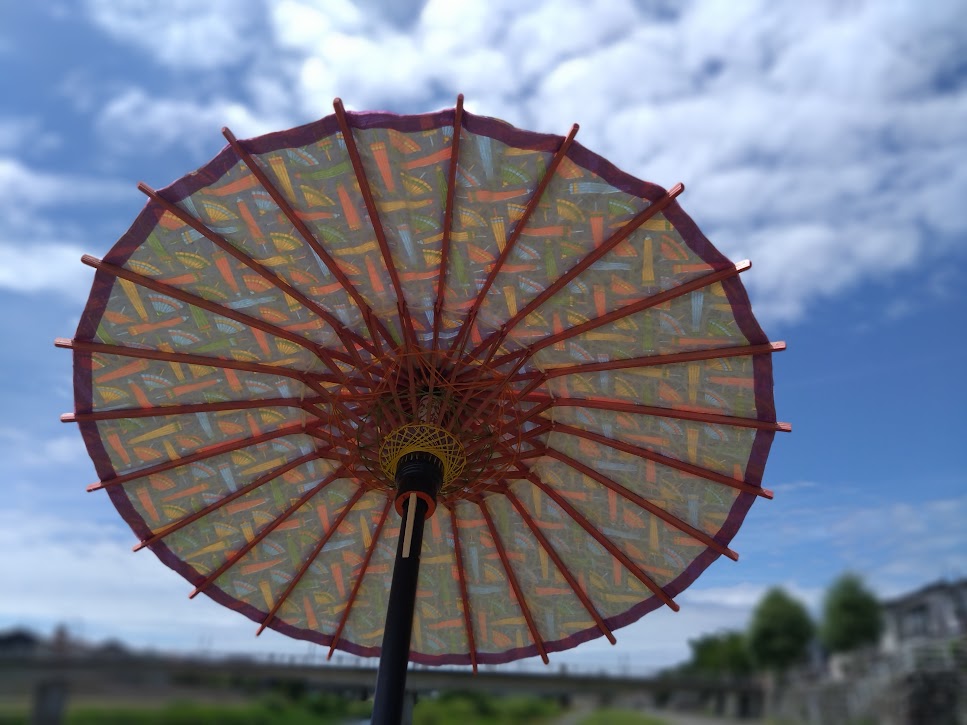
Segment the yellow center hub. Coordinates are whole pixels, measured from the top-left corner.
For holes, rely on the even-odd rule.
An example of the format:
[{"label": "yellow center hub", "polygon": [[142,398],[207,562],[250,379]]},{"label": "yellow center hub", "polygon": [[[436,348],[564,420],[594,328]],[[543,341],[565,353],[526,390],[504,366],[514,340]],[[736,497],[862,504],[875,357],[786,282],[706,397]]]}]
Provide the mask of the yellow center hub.
[{"label": "yellow center hub", "polygon": [[397,465],[401,458],[409,453],[424,452],[434,455],[443,463],[443,484],[446,485],[458,477],[466,466],[466,456],[463,445],[450,433],[441,427],[424,423],[410,423],[395,429],[383,438],[379,451],[379,465],[390,480],[395,478]]}]

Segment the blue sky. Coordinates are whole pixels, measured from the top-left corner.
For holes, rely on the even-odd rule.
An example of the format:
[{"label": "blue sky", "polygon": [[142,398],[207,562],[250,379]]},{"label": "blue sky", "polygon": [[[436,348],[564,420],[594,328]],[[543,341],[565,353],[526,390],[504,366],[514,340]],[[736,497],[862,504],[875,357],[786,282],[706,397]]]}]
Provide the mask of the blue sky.
[{"label": "blue sky", "polygon": [[221,147],[223,124],[242,138],[303,123],[331,113],[331,98],[341,96],[349,108],[421,112],[452,105],[462,91],[469,110],[560,135],[579,121],[579,140],[631,173],[665,186],[685,182],[682,205],[725,254],[755,264],[743,277],[765,331],[790,347],[776,358],[776,407],[795,432],[778,436],[765,474],[776,500],[757,502],[733,544],[741,561],[720,560],[681,598],[682,612],[660,611],[617,633],[617,649],[595,641],[551,661],[664,666],[686,656],[688,639],[719,628],[742,626],[765,587],[781,583],[816,609],[824,587],[846,568],[858,571],[884,597],[942,578],[967,575],[967,449],[965,435],[967,328],[967,34],[957,2],[825,2],[499,1],[167,2],[94,0],[74,3],[7,3],[0,7],[0,198],[0,367],[0,487],[0,628],[24,624],[46,632],[61,621],[91,640],[116,635],[138,645],[262,652],[305,652],[307,646],[268,632],[256,641],[252,623],[201,598],[188,603],[189,585],[146,553],[130,553],[134,539],[104,496],[83,492],[96,477],[76,430],[57,421],[72,405],[70,356],[51,344],[74,330],[92,279],[79,255],[103,256],[144,204],[137,180],[158,188],[209,160]]}]

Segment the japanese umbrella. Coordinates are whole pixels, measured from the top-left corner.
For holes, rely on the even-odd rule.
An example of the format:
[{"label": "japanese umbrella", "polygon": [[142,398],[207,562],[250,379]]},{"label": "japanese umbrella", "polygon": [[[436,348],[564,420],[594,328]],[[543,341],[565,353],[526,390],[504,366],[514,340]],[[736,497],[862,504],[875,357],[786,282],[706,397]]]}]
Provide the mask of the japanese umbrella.
[{"label": "japanese umbrella", "polygon": [[678,610],[674,598],[719,556],[738,558],[728,546],[755,498],[772,496],[760,483],[776,423],[770,353],[783,348],[762,333],[738,276],[750,263],[734,264],[717,251],[675,201],[683,186],[666,190],[631,176],[574,141],[576,124],[566,138],[531,132],[462,111],[462,96],[455,108],[422,115],[346,112],[337,98],[334,115],[308,125],[243,141],[224,130],[229,143],[211,162],[158,191],[139,185],[150,201],[103,261],[84,257],[98,272],[75,338],[56,342],[74,352],[75,413],[62,417],[78,423],[103,488],[141,543],[207,596],[268,628],[362,656],[383,655],[377,682],[377,721],[401,698],[407,660],[425,664],[491,664],[563,650],[623,627],[662,605]]}]

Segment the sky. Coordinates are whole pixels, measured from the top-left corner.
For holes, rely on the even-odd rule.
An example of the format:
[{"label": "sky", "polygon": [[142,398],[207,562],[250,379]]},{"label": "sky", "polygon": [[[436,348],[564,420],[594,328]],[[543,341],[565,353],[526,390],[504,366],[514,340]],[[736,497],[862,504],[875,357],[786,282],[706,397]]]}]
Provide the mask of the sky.
[{"label": "sky", "polygon": [[859,572],[878,595],[889,598],[940,579],[967,576],[967,424],[967,286],[967,6],[954,2],[584,0],[427,0],[209,0],[0,3],[0,307],[0,488],[0,630],[22,625],[47,634],[59,623],[92,642],[115,637],[136,646],[195,651],[305,654],[310,646],[268,631],[256,640],[252,622],[202,597],[188,601],[189,584],[146,552],[131,553],[135,538],[103,494],[84,493],[96,476],[76,429],[57,420],[73,408],[70,353],[53,348],[53,338],[72,336],[93,278],[80,254],[102,257],[145,204],[136,182],[160,188],[212,158],[225,145],[219,129],[227,124],[241,139],[330,115],[336,95],[352,110],[425,112],[451,106],[462,91],[467,109],[533,130],[562,134],[578,121],[580,142],[635,175],[664,186],[685,183],[681,204],[725,255],[754,262],[743,278],[765,331],[789,349],[774,357],[778,419],[793,422],[793,433],[777,435],[764,479],[776,500],[757,500],[733,544],[740,562],[719,559],[680,599],[679,614],[664,608],[617,632],[616,648],[601,639],[550,657],[553,664],[654,668],[681,661],[699,634],[743,626],[765,589],[780,584],[818,613],[825,587],[845,570]]}]

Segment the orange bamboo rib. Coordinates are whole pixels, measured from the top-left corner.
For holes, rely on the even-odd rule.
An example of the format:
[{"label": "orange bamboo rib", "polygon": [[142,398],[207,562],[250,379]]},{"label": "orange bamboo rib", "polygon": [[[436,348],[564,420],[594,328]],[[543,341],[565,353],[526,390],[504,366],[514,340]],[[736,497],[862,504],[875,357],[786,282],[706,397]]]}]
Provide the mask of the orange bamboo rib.
[{"label": "orange bamboo rib", "polygon": [[530,633],[544,663],[549,665],[549,660],[541,637],[537,629],[516,577],[511,567],[502,543],[489,511],[483,498],[476,501],[484,517],[500,559],[516,597],[520,608],[525,618]]},{"label": "orange bamboo rib", "polygon": [[[358,420],[357,414],[346,407],[345,403],[355,400],[355,396],[341,395],[337,397],[325,389],[315,385],[312,379],[315,375],[282,367],[189,354],[111,345],[89,341],[71,340],[64,338],[56,338],[55,347],[85,352],[113,355],[138,359],[147,359],[159,361],[245,371],[254,373],[285,377],[295,380],[318,393],[337,410]],[[349,435],[355,435],[348,430],[340,417],[336,416],[332,421]],[[313,414],[320,418],[318,411],[312,410]],[[366,399],[364,394],[360,399]]]},{"label": "orange bamboo rib", "polygon": [[564,498],[525,467],[520,467],[524,473],[523,478],[539,488],[569,515],[577,523],[600,544],[632,574],[649,589],[663,602],[676,612],[680,610],[679,605],[670,597],[664,591],[658,584],[647,575],[605,536],[596,528]]},{"label": "orange bamboo rib", "polygon": [[561,423],[554,422],[551,427],[554,431],[596,442],[604,445],[659,464],[671,468],[714,482],[722,484],[743,492],[753,494],[768,499],[773,499],[773,492],[768,490],[705,468],[684,462],[626,442],[613,439],[597,433]]},{"label": "orange bamboo rib", "polygon": [[352,608],[371,559],[376,547],[388,514],[393,503],[392,497],[387,496],[387,502],[382,513],[363,561],[336,631],[332,639],[327,659],[331,659],[349,617]]},{"label": "orange bamboo rib", "polygon": [[81,413],[69,413],[61,415],[61,421],[67,423],[76,423],[122,419],[131,419],[147,417],[186,415],[209,412],[217,412],[260,408],[265,407],[291,407],[298,408],[326,402],[321,396],[306,399],[294,398],[280,398],[224,401],[189,404],[163,405],[140,408],[127,408]]},{"label": "orange bamboo rib", "polygon": [[132,271],[100,260],[90,255],[82,255],[82,262],[98,270],[181,301],[272,335],[289,341],[302,347],[317,356],[324,349],[306,338],[278,326],[236,311],[217,303],[142,275]]},{"label": "orange bamboo rib", "polygon": [[133,551],[138,551],[155,543],[160,540],[235,500],[240,497],[257,489],[265,484],[310,461],[322,458],[318,452],[314,452],[302,456],[279,467],[259,477],[250,483],[238,489],[198,511],[186,517],[168,525],[133,547]]},{"label": "orange bamboo rib", "polygon": [[637,494],[585,464],[555,449],[548,448],[546,452],[547,456],[558,460],[616,493],[676,529],[711,548],[718,553],[737,562],[739,557],[737,553],[704,532],[688,524],[661,507]]},{"label": "orange bamboo rib", "polygon": [[469,654],[473,672],[477,673],[477,655],[471,615],[469,598],[462,556],[462,550],[459,537],[459,531],[454,504],[450,509],[451,526],[453,534],[454,546],[454,552],[457,570],[457,575],[463,607],[463,613],[469,648]]},{"label": "orange bamboo rib", "polygon": [[323,247],[289,202],[282,194],[251,154],[243,148],[232,132],[227,128],[223,128],[222,132],[235,153],[247,166],[255,178],[273,200],[293,226],[317,255],[361,310],[369,328],[371,337],[375,340],[377,332],[392,346],[396,345],[385,326],[372,314],[372,310],[332,256]]},{"label": "orange bamboo rib", "polygon": [[92,341],[72,340],[65,338],[56,338],[55,346],[64,349],[142,359],[147,359],[160,361],[244,371],[259,374],[286,377],[297,381],[305,385],[309,374],[304,372],[283,367],[221,358],[213,358],[196,354],[171,352],[106,344]]},{"label": "orange bamboo rib", "polygon": [[[440,327],[441,321],[449,256],[456,176],[459,159],[459,148],[462,125],[464,95],[459,93],[455,108],[451,152],[447,180],[448,185],[443,220],[443,236],[441,242],[441,257],[437,289],[437,295],[434,307],[434,325],[432,345],[432,352],[436,352],[438,348]],[[474,663],[474,673],[476,668]]]},{"label": "orange bamboo rib", "polygon": [[[580,125],[574,124],[551,160],[534,192],[531,196],[522,214],[489,272],[461,326],[458,336],[450,348],[450,356],[458,356],[462,353],[464,345],[486,295],[515,246],[524,229],[572,144]],[[460,353],[453,354],[459,349]]]},{"label": "orange bamboo rib", "polygon": [[629,236],[643,224],[671,204],[684,190],[684,186],[678,183],[659,200],[652,203],[638,214],[536,297],[478,345],[471,353],[471,357],[475,358],[483,351],[492,347],[491,353],[498,348],[511,329],[582,273]]},{"label": "orange bamboo rib", "polygon": [[240,549],[231,556],[194,589],[188,598],[193,598],[206,589],[216,580],[243,557],[273,531],[320,491],[345,474],[347,469],[341,465],[337,470],[330,474],[319,483],[301,496],[298,500],[257,534]]},{"label": "orange bamboo rib", "polygon": [[415,333],[397,269],[394,263],[385,233],[365,170],[342,100],[336,97],[333,104],[337,121],[340,128],[361,194],[369,216],[383,259],[397,298],[397,306],[406,349],[415,350],[417,346]]},{"label": "orange bamboo rib", "polygon": [[[219,455],[262,443],[289,435],[306,433],[309,427],[303,423],[287,426],[271,432],[260,435],[227,442],[205,448],[191,455],[171,460],[89,485],[86,491],[91,492],[104,488],[123,484],[135,480],[207,459]],[[319,424],[314,422],[313,427]]]},{"label": "orange bamboo rib", "polygon": [[495,367],[504,364],[510,360],[521,357],[525,360],[531,357],[539,351],[551,345],[575,337],[616,321],[659,305],[737,275],[751,267],[751,263],[746,260],[725,269],[702,276],[611,312],[541,339],[521,350],[503,356],[494,362]]},{"label": "orange bamboo rib", "polygon": [[782,422],[768,421],[689,410],[664,408],[610,400],[601,400],[590,398],[553,398],[549,396],[532,394],[525,397],[524,400],[541,403],[550,402],[553,407],[581,407],[591,409],[599,409],[643,415],[694,421],[718,425],[782,432],[791,432],[791,424]]},{"label": "orange bamboo rib", "polygon": [[325,545],[336,531],[345,518],[365,492],[364,488],[360,487],[342,508],[336,519],[317,544],[311,553],[303,563],[284,591],[264,619],[256,632],[256,636],[260,635],[275,616],[278,611],[301,580],[309,568],[321,552]]},{"label": "orange bamboo rib", "polygon": [[[89,255],[84,255],[81,260],[88,265],[112,275],[187,303],[260,330],[267,333],[290,341],[306,349],[336,371],[339,381],[352,388],[345,373],[341,371],[335,363],[333,357],[334,352],[317,345],[309,340],[274,325],[224,307],[218,304],[184,291],[156,281],[121,267],[104,262]],[[315,381],[323,376],[309,374],[300,377],[303,383],[318,393],[325,395],[331,395]]]},{"label": "orange bamboo rib", "polygon": [[508,488],[504,494],[516,509],[541,546],[552,560],[559,571],[595,622],[601,631],[612,644],[616,644],[616,639],[591,601],[569,570],[557,552],[519,500]]},{"label": "orange bamboo rib", "polygon": [[529,372],[517,376],[515,382],[540,377],[553,378],[575,374],[586,374],[598,372],[668,365],[691,362],[766,354],[782,351],[786,349],[786,342],[779,341],[758,345],[732,346],[650,356],[609,360],[604,362],[579,364],[548,368],[540,372]]},{"label": "orange bamboo rib", "polygon": [[355,352],[352,346],[348,344],[350,340],[371,353],[375,353],[372,343],[347,327],[336,317],[273,271],[252,258],[177,205],[164,198],[155,190],[143,183],[138,183],[138,189],[161,206],[166,211],[179,219],[268,282],[305,306],[330,325],[346,346],[351,354]]}]

